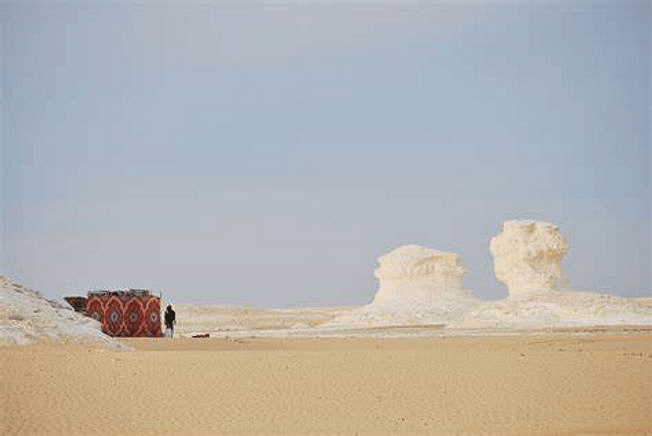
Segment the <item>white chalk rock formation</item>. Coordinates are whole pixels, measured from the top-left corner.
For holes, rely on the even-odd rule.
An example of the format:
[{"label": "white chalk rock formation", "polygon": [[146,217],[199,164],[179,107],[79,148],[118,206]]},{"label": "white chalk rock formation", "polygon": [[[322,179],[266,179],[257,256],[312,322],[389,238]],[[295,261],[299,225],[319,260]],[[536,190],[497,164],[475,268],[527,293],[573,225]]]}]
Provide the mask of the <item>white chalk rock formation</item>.
[{"label": "white chalk rock formation", "polygon": [[474,309],[480,302],[471,296],[468,290],[463,287],[462,280],[466,269],[461,262],[461,258],[458,254],[439,251],[416,245],[407,245],[398,248],[378,258],[375,276],[379,281],[379,288],[372,303],[342,314],[320,326],[326,328],[351,328],[355,329],[382,328],[394,326],[428,328],[440,328],[449,323],[463,320],[467,312]]},{"label": "white chalk rock formation", "polygon": [[426,303],[448,298],[468,297],[470,293],[462,286],[462,279],[466,269],[461,262],[461,258],[458,254],[443,252],[420,246],[412,245],[407,245],[398,248],[378,258],[378,267],[375,271],[375,276],[379,281],[379,289],[372,304],[379,304],[391,301],[396,302],[422,302]]},{"label": "white chalk rock formation", "polygon": [[48,300],[36,292],[24,287],[5,276],[0,276],[0,346],[27,345],[38,343],[76,344],[96,348],[115,350],[126,350],[131,348],[101,332],[100,322],[75,312],[67,303]]},{"label": "white chalk rock formation", "polygon": [[569,249],[569,244],[557,226],[548,223],[532,220],[514,220],[503,223],[503,232],[492,238],[490,244],[490,249],[494,262],[494,271],[498,280],[506,284],[510,296],[526,295],[534,293],[542,293],[558,291],[569,291],[568,282],[562,267],[562,259]]}]

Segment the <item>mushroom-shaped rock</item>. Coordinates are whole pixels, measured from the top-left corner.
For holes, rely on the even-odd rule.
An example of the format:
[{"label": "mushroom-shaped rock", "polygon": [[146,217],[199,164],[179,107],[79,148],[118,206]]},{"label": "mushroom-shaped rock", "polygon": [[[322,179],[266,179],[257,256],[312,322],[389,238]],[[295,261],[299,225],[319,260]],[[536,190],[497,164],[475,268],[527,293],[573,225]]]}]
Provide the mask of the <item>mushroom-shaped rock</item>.
[{"label": "mushroom-shaped rock", "polygon": [[504,223],[502,232],[491,239],[490,249],[494,262],[494,271],[498,280],[506,284],[510,296],[556,291],[568,291],[568,283],[562,267],[562,259],[568,250],[569,244],[557,226],[548,223],[532,220],[513,220]]},{"label": "mushroom-shaped rock", "polygon": [[427,302],[440,300],[444,298],[469,297],[468,291],[462,286],[462,279],[466,269],[461,262],[461,258],[458,254],[443,252],[420,246],[412,245],[407,245],[398,248],[378,258],[378,267],[375,271],[375,276],[379,281],[379,289],[375,297],[373,304],[383,303],[388,301],[399,302]]}]

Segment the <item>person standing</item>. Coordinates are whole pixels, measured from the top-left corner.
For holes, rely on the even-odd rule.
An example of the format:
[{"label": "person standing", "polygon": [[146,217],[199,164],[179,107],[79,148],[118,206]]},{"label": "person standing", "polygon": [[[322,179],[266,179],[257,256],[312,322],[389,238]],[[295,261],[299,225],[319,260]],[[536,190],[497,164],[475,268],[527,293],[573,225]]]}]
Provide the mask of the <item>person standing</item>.
[{"label": "person standing", "polygon": [[171,305],[168,305],[164,316],[166,329],[170,329],[170,336],[172,339],[174,332],[174,325],[176,321],[176,316],[175,312],[172,308]]}]

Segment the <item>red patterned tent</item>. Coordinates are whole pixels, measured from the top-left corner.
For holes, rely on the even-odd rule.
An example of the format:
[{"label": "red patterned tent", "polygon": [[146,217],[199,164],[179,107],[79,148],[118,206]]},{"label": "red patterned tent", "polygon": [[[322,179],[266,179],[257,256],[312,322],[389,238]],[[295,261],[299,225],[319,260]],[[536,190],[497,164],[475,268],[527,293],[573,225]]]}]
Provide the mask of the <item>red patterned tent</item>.
[{"label": "red patterned tent", "polygon": [[148,291],[131,290],[125,292],[121,291],[117,292],[102,291],[89,293],[85,306],[85,314],[101,322],[102,331],[111,336],[134,337],[157,337],[162,336],[160,317],[160,297],[151,296]]}]

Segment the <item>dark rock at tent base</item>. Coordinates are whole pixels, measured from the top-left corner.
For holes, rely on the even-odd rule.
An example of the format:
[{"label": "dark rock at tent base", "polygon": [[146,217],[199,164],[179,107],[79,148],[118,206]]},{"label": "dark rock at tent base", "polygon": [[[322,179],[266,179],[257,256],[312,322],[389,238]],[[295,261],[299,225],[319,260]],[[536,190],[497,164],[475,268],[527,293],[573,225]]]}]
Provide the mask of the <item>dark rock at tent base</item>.
[{"label": "dark rock at tent base", "polygon": [[84,310],[86,301],[86,297],[75,296],[72,296],[68,297],[64,297],[64,299],[75,311],[76,312],[84,313]]}]

